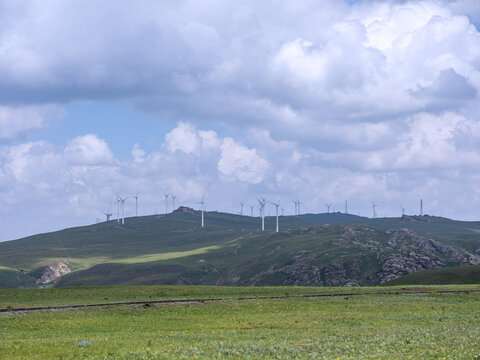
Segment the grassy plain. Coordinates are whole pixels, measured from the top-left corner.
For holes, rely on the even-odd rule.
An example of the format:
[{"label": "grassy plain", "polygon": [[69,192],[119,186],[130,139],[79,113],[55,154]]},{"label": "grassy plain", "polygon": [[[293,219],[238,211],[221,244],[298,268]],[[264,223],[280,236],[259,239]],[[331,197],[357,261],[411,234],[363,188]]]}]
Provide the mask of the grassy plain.
[{"label": "grassy plain", "polygon": [[255,287],[179,286],[164,285],[158,286],[110,286],[57,288],[49,289],[0,289],[0,309],[35,307],[62,306],[111,303],[122,302],[145,302],[161,300],[208,299],[231,299],[251,297],[297,296],[306,295],[337,294],[356,294],[390,292],[397,293],[418,291],[432,293],[439,291],[469,291],[473,290],[480,291],[480,284],[473,285],[425,286],[399,286],[377,287],[277,287]]},{"label": "grassy plain", "polygon": [[[480,354],[480,293],[463,293],[445,295],[374,295],[320,298],[299,298],[216,302],[138,306],[112,306],[103,308],[62,311],[44,311],[18,315],[0,315],[0,359],[214,359],[218,358],[271,359],[473,359]],[[283,293],[283,288],[264,288],[279,295]]]}]

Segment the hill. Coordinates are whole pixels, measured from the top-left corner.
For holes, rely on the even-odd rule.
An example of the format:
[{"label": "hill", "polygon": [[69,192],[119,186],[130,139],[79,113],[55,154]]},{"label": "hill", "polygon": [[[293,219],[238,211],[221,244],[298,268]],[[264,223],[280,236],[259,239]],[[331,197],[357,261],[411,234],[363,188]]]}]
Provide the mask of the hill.
[{"label": "hill", "polygon": [[448,219],[430,216],[374,219],[339,213],[302,215],[280,217],[281,232],[274,233],[275,217],[267,217],[265,221],[266,232],[259,231],[260,218],[216,212],[205,213],[206,228],[199,227],[200,213],[191,209],[182,207],[172,214],[127,218],[124,225],[113,221],[37,235],[0,244],[0,287],[17,287],[128,284],[294,285],[325,286],[376,285],[416,271],[451,266],[480,264],[480,223],[455,221]]},{"label": "hill", "polygon": [[471,265],[469,266],[465,266],[441,268],[421,271],[409,274],[387,282],[383,285],[433,285],[456,284],[480,284],[480,265]]}]

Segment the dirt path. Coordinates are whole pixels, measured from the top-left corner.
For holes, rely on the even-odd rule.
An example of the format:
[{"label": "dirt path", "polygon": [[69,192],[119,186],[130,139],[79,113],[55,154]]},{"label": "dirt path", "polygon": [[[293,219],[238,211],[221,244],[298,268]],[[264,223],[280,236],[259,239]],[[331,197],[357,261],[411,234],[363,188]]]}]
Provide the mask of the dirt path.
[{"label": "dirt path", "polygon": [[9,308],[0,309],[0,314],[24,314],[37,311],[49,311],[76,310],[95,307],[116,306],[122,305],[133,306],[148,306],[156,304],[172,304],[195,303],[217,302],[226,301],[268,300],[295,298],[314,298],[337,297],[345,297],[371,295],[426,295],[451,294],[480,293],[480,290],[439,290],[435,291],[401,291],[379,292],[351,293],[314,294],[308,295],[295,295],[273,296],[246,297],[230,298],[189,299],[181,299],[138,301],[124,302],[102,303],[89,304],[39,307]]}]

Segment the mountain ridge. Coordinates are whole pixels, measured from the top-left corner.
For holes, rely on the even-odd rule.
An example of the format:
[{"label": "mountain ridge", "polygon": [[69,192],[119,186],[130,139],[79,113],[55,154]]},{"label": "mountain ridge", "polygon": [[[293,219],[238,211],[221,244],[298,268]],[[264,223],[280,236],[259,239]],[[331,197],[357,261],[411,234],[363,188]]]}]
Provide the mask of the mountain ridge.
[{"label": "mountain ridge", "polygon": [[200,212],[183,207],[169,214],[127,218],[124,226],[113,221],[31,236],[26,238],[0,243],[0,287],[62,286],[108,284],[161,284],[274,285],[316,285],[331,286],[376,285],[416,271],[442,267],[480,264],[480,222],[462,222],[432,216],[372,219],[341,213],[311,214],[280,217],[280,233],[273,232],[276,217],[265,217],[266,232],[259,231],[261,218],[217,212],[205,212],[206,228],[200,228]]}]

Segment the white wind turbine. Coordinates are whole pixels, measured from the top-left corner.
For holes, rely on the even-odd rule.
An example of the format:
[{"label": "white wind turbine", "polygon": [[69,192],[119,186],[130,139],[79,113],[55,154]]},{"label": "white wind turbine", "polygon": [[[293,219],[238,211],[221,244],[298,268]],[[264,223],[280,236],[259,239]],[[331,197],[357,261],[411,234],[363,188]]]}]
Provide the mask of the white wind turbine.
[{"label": "white wind turbine", "polygon": [[265,207],[267,200],[262,197],[259,199],[258,200],[259,206],[261,218],[262,218],[262,231],[264,231],[264,225],[265,211]]},{"label": "white wind turbine", "polygon": [[271,204],[275,206],[276,210],[276,231],[278,234],[279,230],[279,216],[278,212],[279,206],[279,201],[276,202],[278,203],[271,202]]},{"label": "white wind turbine", "polygon": [[330,209],[332,205],[327,203],[325,203],[325,205],[327,208],[327,213],[330,213]]},{"label": "white wind turbine", "polygon": [[201,204],[201,226],[203,229],[204,225],[204,205],[205,201],[204,203],[205,194],[204,194],[201,201],[199,202],[197,202],[197,204]]},{"label": "white wind turbine", "polygon": [[297,200],[291,200],[294,202],[295,206],[295,214],[296,216],[298,212],[297,209],[298,204],[297,206]]},{"label": "white wind turbine", "polygon": [[251,217],[255,216],[254,215],[254,209],[255,205],[248,205],[251,209]]},{"label": "white wind turbine", "polygon": [[112,205],[112,201],[111,200],[107,211],[108,212],[103,212],[103,213],[106,217],[106,222],[109,222],[112,215],[112,213],[110,213],[111,205]]},{"label": "white wind turbine", "polygon": [[174,194],[170,194],[170,195],[172,198],[172,203],[173,207],[172,208],[172,213],[175,209],[175,203],[176,195]]},{"label": "white wind turbine", "polygon": [[135,216],[138,217],[138,200],[139,196],[138,195],[138,191],[135,196],[132,197],[135,198],[136,212]]},{"label": "white wind turbine", "polygon": [[124,224],[124,207],[127,197],[123,198],[117,195],[117,202],[118,206],[117,217],[117,222],[120,222],[119,216],[120,210],[122,215],[121,219],[121,223]]},{"label": "white wind turbine", "polygon": [[117,193],[116,195],[116,199],[117,215],[117,223],[120,223],[120,209],[121,203],[120,198]]},{"label": "white wind turbine", "polygon": [[171,195],[169,194],[168,194],[164,192],[163,192],[165,199],[165,214],[169,213],[168,212],[168,197]]},{"label": "white wind turbine", "polygon": [[376,207],[379,206],[372,201],[373,217],[373,218],[377,218],[377,216]]},{"label": "white wind turbine", "polygon": [[240,215],[243,215],[243,211],[244,203],[240,202],[241,209],[240,210]]}]

